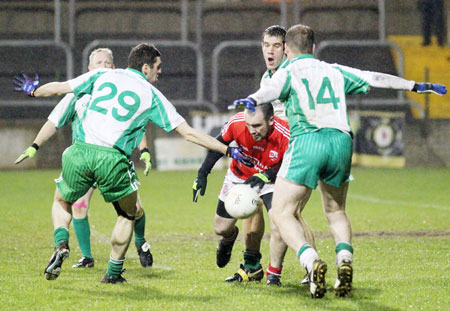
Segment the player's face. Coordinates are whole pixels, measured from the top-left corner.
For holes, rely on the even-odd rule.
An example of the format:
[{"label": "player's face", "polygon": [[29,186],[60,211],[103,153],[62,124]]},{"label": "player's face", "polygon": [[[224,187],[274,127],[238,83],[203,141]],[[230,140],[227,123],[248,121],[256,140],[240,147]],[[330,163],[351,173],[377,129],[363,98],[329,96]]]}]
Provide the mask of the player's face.
[{"label": "player's face", "polygon": [[156,61],[153,65],[153,67],[151,67],[146,75],[147,79],[150,83],[155,84],[158,80],[158,78],[162,71],[162,65],[161,58],[157,56]]},{"label": "player's face", "polygon": [[273,123],[273,117],[268,120],[265,119],[262,110],[256,109],[254,113],[249,110],[245,110],[244,117],[247,128],[255,141],[260,141],[266,138],[270,131]]},{"label": "player's face", "polygon": [[105,52],[100,51],[94,54],[91,62],[88,67],[89,70],[92,70],[100,68],[108,68],[113,69],[114,67],[113,61],[110,54]]},{"label": "player's face", "polygon": [[282,37],[265,35],[263,39],[262,45],[262,49],[265,62],[267,69],[271,70],[274,73],[284,58],[284,50],[283,39]]}]

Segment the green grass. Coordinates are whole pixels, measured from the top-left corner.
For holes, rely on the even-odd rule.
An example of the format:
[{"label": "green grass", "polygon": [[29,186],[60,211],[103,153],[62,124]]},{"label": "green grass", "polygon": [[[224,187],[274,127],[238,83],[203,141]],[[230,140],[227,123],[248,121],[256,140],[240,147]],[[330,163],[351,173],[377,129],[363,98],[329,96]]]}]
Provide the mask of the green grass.
[{"label": "green grass", "polygon": [[[356,168],[352,171],[356,179],[350,186],[347,208],[355,237],[353,241],[355,252],[354,295],[349,299],[341,299],[334,296],[331,289],[335,279],[334,260],[334,246],[328,233],[328,226],[322,211],[319,192],[315,192],[305,210],[304,215],[316,234],[319,254],[329,265],[327,281],[330,290],[323,300],[311,300],[307,287],[298,285],[304,274],[292,250],[288,252],[284,266],[281,288],[266,287],[265,283],[227,284],[222,280],[236,272],[242,260],[243,244],[241,238],[236,244],[230,264],[221,270],[215,266],[215,250],[218,240],[212,228],[218,194],[224,174],[223,170],[210,174],[206,195],[193,204],[191,186],[196,172],[151,172],[147,178],[141,173],[140,195],[147,214],[146,236],[151,243],[155,262],[152,268],[145,269],[140,266],[134,245],[130,246],[125,264],[127,284],[108,285],[98,282],[105,272],[110,250],[109,238],[117,216],[112,206],[105,204],[97,191],[94,195],[89,215],[92,231],[92,247],[96,262],[95,268],[82,270],[70,268],[81,257],[75,236],[71,228],[71,255],[64,263],[60,278],[51,282],[44,279],[43,272],[53,248],[52,226],[50,213],[55,185],[53,179],[59,176],[59,171],[0,171],[1,193],[0,210],[1,214],[0,237],[0,310],[282,310],[450,310],[450,169],[405,169],[401,170]],[[268,267],[268,237],[262,242],[263,266]]]}]

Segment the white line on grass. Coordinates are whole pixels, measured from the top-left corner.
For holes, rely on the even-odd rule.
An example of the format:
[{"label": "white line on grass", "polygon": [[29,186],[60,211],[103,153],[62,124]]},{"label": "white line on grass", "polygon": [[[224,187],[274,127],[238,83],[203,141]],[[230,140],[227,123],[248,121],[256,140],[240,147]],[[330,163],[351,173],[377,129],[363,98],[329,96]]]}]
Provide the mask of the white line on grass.
[{"label": "white line on grass", "polygon": [[443,210],[450,210],[450,206],[439,205],[435,204],[422,204],[411,202],[402,201],[396,200],[387,200],[374,197],[367,196],[355,194],[349,194],[348,197],[352,199],[369,202],[379,204],[387,204],[405,206],[410,206],[422,208],[433,208]]}]

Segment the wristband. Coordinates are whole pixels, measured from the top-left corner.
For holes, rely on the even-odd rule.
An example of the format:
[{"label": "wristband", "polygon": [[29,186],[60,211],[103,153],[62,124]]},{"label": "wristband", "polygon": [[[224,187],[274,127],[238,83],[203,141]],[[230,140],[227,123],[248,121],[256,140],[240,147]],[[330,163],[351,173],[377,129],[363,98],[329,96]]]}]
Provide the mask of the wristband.
[{"label": "wristband", "polygon": [[140,150],[141,155],[142,153],[146,152],[150,153],[148,148],[146,147]]},{"label": "wristband", "polygon": [[34,143],[30,146],[36,149],[36,152],[39,148],[39,145],[35,143]]}]

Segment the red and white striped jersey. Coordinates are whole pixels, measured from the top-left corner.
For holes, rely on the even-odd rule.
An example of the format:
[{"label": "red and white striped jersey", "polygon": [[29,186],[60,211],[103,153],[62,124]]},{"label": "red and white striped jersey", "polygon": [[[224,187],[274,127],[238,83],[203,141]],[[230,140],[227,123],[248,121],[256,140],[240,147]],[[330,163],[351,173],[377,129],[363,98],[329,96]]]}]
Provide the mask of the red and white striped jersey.
[{"label": "red and white striped jersey", "polygon": [[235,141],[239,147],[243,148],[243,153],[251,159],[255,167],[249,167],[233,159],[230,166],[231,171],[238,177],[242,179],[246,179],[258,172],[262,172],[272,168],[276,168],[281,164],[285,151],[287,150],[290,137],[288,123],[278,117],[274,117],[273,127],[266,138],[260,141],[256,142],[251,135],[246,125],[244,118],[244,112],[240,112],[231,117],[222,130],[221,135],[226,142],[230,142]]}]

